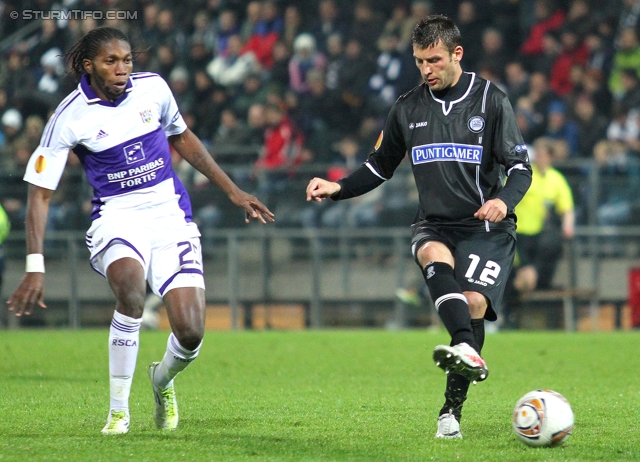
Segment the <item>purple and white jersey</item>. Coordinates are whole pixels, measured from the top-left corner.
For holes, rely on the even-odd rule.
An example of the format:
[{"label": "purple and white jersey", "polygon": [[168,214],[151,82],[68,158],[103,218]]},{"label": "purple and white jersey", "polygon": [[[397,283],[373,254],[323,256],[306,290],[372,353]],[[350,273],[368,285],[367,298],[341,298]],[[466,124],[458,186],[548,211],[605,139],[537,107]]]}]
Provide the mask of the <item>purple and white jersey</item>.
[{"label": "purple and white jersey", "polygon": [[162,207],[168,214],[183,213],[186,221],[191,221],[191,207],[187,192],[172,168],[168,136],[180,134],[187,128],[167,83],[157,73],[131,73],[124,95],[112,102],[101,100],[90,86],[87,77],[83,76],[77,88],[62,101],[46,125],[40,144],[30,158],[24,177],[24,181],[55,191],[61,178],[70,149],[77,154],[86,172],[88,179],[94,190],[92,220],[121,210],[142,211]]}]

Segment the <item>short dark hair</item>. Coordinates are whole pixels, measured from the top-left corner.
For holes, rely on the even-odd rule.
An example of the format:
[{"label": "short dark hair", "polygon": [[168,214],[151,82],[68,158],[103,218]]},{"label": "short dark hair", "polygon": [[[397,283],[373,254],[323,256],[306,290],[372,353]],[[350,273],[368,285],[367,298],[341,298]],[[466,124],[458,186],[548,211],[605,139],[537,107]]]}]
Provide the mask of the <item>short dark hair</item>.
[{"label": "short dark hair", "polygon": [[123,32],[114,28],[105,26],[96,28],[90,31],[84,36],[64,55],[71,69],[70,71],[78,81],[86,73],[83,63],[84,59],[93,60],[100,51],[101,46],[105,43],[109,42],[114,39],[126,42],[130,44],[129,40]]},{"label": "short dark hair", "polygon": [[429,48],[437,45],[441,40],[444,47],[452,54],[456,47],[461,45],[461,35],[459,29],[451,19],[443,15],[430,15],[423,19],[415,26],[412,37],[412,43],[423,49]]}]

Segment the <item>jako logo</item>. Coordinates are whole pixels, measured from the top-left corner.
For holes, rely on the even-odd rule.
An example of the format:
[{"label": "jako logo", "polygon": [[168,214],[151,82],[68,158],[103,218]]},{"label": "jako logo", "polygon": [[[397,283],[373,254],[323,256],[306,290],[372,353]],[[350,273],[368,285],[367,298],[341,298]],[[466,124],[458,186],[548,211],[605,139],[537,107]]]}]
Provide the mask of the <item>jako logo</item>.
[{"label": "jako logo", "polygon": [[416,128],[426,127],[428,123],[429,122],[425,121],[423,122],[415,123],[410,123],[409,128],[409,129],[414,130],[412,129]]},{"label": "jako logo", "polygon": [[112,346],[137,346],[137,342],[136,340],[126,339],[114,339],[112,342]]}]

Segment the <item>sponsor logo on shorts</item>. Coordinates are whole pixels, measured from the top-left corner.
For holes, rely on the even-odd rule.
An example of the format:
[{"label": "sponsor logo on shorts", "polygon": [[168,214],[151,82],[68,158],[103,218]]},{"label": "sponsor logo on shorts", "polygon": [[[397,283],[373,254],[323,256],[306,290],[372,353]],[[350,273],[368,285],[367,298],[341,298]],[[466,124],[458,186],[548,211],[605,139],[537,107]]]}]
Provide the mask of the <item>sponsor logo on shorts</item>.
[{"label": "sponsor logo on shorts", "polygon": [[435,143],[413,147],[411,152],[413,165],[441,161],[454,161],[466,163],[481,164],[483,148],[482,146],[451,143]]}]

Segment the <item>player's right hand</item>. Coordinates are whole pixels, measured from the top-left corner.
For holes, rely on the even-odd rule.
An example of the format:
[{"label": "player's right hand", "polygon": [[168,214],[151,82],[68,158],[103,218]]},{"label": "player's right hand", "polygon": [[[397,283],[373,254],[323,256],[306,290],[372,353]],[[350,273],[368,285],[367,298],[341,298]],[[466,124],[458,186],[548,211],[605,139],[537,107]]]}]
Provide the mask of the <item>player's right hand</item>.
[{"label": "player's right hand", "polygon": [[7,303],[9,311],[14,311],[16,316],[30,315],[35,305],[44,309],[46,306],[43,300],[43,293],[44,273],[38,272],[27,272],[21,283]]},{"label": "player's right hand", "polygon": [[340,191],[341,187],[339,183],[328,181],[317,177],[312,179],[309,183],[307,187],[306,192],[307,201],[315,201],[319,202],[328,197]]}]

